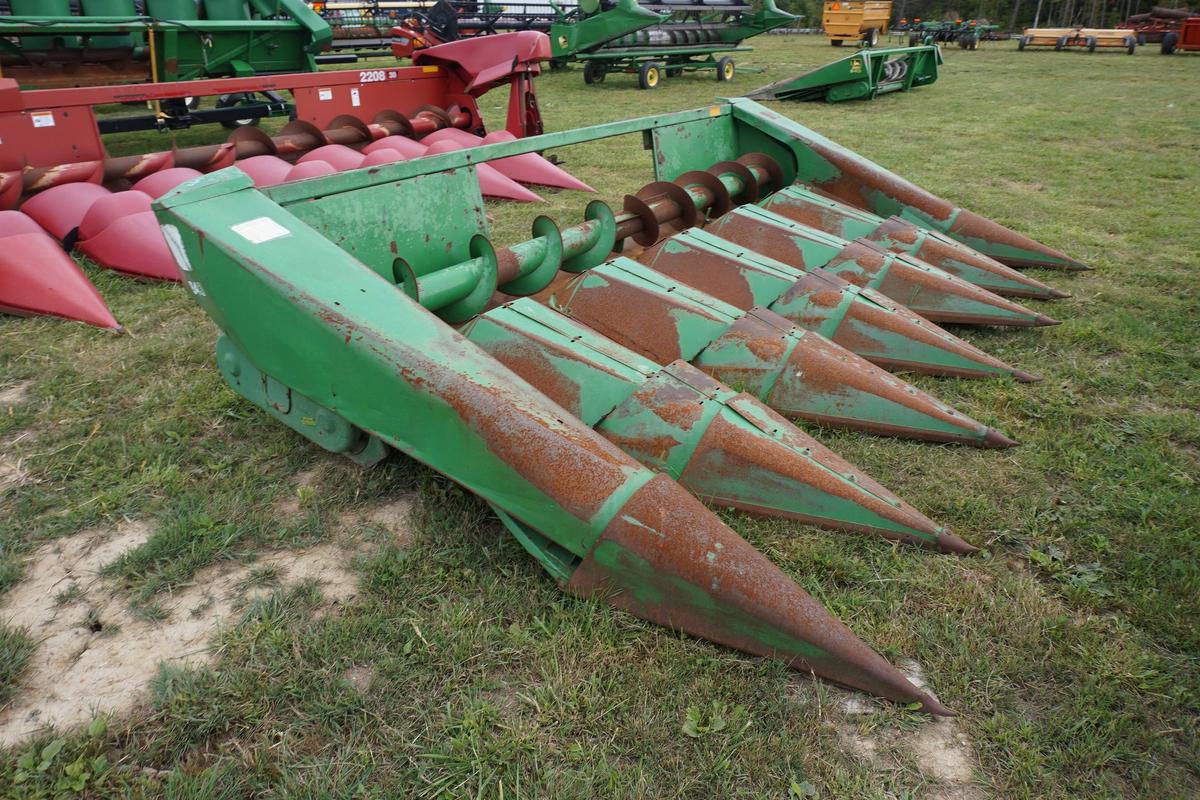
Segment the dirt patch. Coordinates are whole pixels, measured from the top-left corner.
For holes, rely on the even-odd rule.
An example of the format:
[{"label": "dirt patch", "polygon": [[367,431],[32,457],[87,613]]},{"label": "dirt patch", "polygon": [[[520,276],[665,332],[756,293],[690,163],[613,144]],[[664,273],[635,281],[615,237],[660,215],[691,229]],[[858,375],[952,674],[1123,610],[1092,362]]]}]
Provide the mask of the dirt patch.
[{"label": "dirt patch", "polygon": [[343,673],[342,678],[353,686],[359,692],[364,693],[369,689],[375,677],[375,673],[372,668],[364,666],[352,666]]},{"label": "dirt patch", "polygon": [[363,512],[363,522],[384,529],[393,535],[397,544],[404,545],[412,544],[416,536],[413,518],[413,501],[409,498],[403,498],[396,501],[369,509]]},{"label": "dirt patch", "polygon": [[[26,628],[39,645],[28,663],[22,684],[13,700],[0,711],[0,745],[11,745],[46,727],[65,728],[85,723],[98,713],[124,715],[143,700],[160,663],[186,667],[206,663],[215,655],[209,641],[219,626],[236,619],[246,603],[280,585],[311,579],[318,581],[327,607],[349,601],[357,592],[357,579],[347,563],[357,549],[327,543],[303,550],[270,553],[249,564],[219,564],[197,573],[192,583],[158,599],[163,619],[149,620],[132,614],[125,596],[114,595],[113,587],[98,575],[104,567],[147,540],[153,531],[145,522],[125,522],[113,530],[87,530],[41,547],[27,562],[24,580],[3,598],[0,615],[9,625]],[[270,585],[256,578],[271,575]]]},{"label": "dirt patch", "polygon": [[1177,450],[1198,464],[1200,464],[1200,447],[1185,443],[1173,443]]},{"label": "dirt patch", "polygon": [[299,518],[302,514],[312,498],[322,472],[322,467],[319,465],[296,474],[293,492],[278,501],[275,506],[276,513],[285,518],[292,520]]},{"label": "dirt patch", "polygon": [[417,525],[415,517],[414,499],[406,496],[390,502],[366,508],[353,509],[342,513],[339,520],[341,531],[352,533],[366,525],[383,530],[390,534],[394,543],[404,547],[414,543],[417,537]]},{"label": "dirt patch", "polygon": [[[842,718],[834,717],[834,726],[839,740],[847,751],[881,771],[890,771],[896,768],[896,761],[911,759],[930,784],[920,796],[927,800],[984,800],[986,795],[974,777],[977,761],[970,741],[954,718],[936,718],[913,729],[865,729],[856,722],[874,712],[874,702],[854,693],[847,693],[841,704]],[[917,662],[905,660],[897,662],[897,666],[915,685],[928,691],[923,670]]]},{"label": "dirt patch", "polygon": [[1025,193],[1034,192],[1041,192],[1045,190],[1045,185],[1035,182],[1026,182],[1016,181],[1004,178],[995,178],[988,181],[991,185],[997,185],[1012,191]]},{"label": "dirt patch", "polygon": [[21,460],[0,452],[0,495],[9,490],[26,484],[31,480],[27,471],[23,468]]},{"label": "dirt patch", "polygon": [[0,411],[7,412],[11,408],[24,403],[28,400],[33,385],[33,381],[26,381],[4,388],[0,388]]}]

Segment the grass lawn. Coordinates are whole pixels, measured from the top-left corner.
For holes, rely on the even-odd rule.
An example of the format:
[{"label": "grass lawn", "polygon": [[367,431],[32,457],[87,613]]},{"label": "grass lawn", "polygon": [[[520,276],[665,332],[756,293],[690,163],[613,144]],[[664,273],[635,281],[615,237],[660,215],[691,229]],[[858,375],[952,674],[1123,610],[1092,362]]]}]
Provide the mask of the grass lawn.
[{"label": "grass lawn", "polygon": [[[49,796],[81,787],[97,796],[627,797],[912,798],[1190,798],[1200,796],[1200,234],[1200,106],[1196,105],[1200,55],[1017,52],[1015,42],[984,42],[976,53],[949,48],[940,82],[912,93],[841,105],[775,103],[771,106],[933,191],[1095,266],[1088,274],[1036,273],[1074,298],[1035,305],[1063,325],[1035,331],[954,330],[1010,363],[1046,376],[1041,384],[912,378],[922,388],[1024,443],[1001,453],[820,431],[823,442],[986,552],[964,560],[785,522],[721,515],[888,659],[918,662],[932,690],[961,717],[943,723],[642,622],[604,606],[566,598],[475,498],[399,454],[369,472],[325,455],[227,390],[212,364],[216,329],[178,286],[151,286],[87,268],[128,334],[120,337],[52,319],[2,319],[0,335],[0,444],[21,475],[0,491],[0,589],[11,593],[30,572],[25,560],[50,540],[136,521],[148,526],[138,547],[106,568],[104,585],[138,625],[162,624],[175,595],[233,565],[252,565],[244,584],[261,590],[222,626],[208,665],[165,665],[131,716],[23,742],[0,755],[0,795]],[[840,54],[817,37],[765,36],[738,63],[765,69],[720,85],[701,72],[640,92],[632,75],[587,88],[578,69],[544,74],[537,85],[549,131],[702,105],[811,68]],[[356,597],[331,612],[315,583],[281,584],[252,562],[266,554],[325,543],[355,550]],[[560,151],[568,169],[613,202],[652,178],[636,135]],[[570,225],[581,217],[585,196],[546,191],[547,208],[488,203],[498,243],[523,239],[537,211]],[[0,699],[20,696],[32,659],[29,632],[0,629]],[[397,537],[373,510],[399,503],[411,508],[411,529]],[[157,133],[116,140],[114,154],[168,146]],[[505,92],[483,98],[492,127],[503,126]],[[217,136],[211,129],[180,135],[181,144]],[[939,769],[937,754],[949,750],[959,763]]]}]

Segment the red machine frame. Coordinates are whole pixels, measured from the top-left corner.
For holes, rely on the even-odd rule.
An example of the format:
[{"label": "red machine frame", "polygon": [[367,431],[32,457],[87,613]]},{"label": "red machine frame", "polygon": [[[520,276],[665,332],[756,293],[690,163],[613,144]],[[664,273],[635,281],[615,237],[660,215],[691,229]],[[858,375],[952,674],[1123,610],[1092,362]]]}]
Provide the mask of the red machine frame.
[{"label": "red machine frame", "polygon": [[[424,51],[412,67],[385,66],[377,68],[189,81],[22,91],[13,79],[0,80],[0,208],[15,208],[22,196],[62,182],[109,180],[139,167],[121,162],[132,159],[108,159],[93,106],[117,103],[151,103],[203,96],[291,92],[294,104],[292,128],[304,127],[320,136],[323,129],[349,126],[360,130],[370,140],[373,123],[386,122],[390,129],[412,130],[423,122],[409,117],[433,116],[454,127],[481,134],[485,132],[476,99],[494,87],[510,83],[507,131],[517,137],[541,134],[542,126],[532,80],[550,53],[545,34],[524,32],[493,37],[465,51],[458,42]],[[99,171],[83,173],[94,164]]]}]

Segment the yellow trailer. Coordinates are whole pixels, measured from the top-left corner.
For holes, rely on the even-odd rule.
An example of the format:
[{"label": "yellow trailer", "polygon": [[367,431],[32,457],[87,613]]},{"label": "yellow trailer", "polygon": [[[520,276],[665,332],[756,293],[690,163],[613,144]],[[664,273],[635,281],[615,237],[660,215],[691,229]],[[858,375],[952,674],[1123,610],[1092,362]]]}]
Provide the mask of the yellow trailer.
[{"label": "yellow trailer", "polygon": [[841,46],[845,41],[862,42],[869,46],[875,46],[881,34],[886,33],[892,10],[892,0],[833,0],[824,3],[822,24],[832,46]]},{"label": "yellow trailer", "polygon": [[1098,48],[1124,48],[1129,55],[1133,55],[1136,47],[1136,38],[1130,30],[1122,29],[1058,28],[1025,29],[1018,43],[1018,50],[1024,50],[1028,47],[1053,47],[1056,51],[1068,48],[1085,48],[1092,53]]}]

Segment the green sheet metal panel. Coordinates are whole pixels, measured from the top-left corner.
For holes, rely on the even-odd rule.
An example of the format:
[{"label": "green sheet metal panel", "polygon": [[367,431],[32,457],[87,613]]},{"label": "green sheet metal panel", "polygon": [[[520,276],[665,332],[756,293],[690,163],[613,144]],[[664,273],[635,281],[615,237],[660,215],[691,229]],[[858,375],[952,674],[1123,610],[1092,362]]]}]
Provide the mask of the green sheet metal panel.
[{"label": "green sheet metal panel", "polygon": [[654,128],[652,136],[656,180],[671,181],[685,172],[706,169],[715,162],[735,159],[739,154],[733,120],[720,106],[712,106],[712,116],[706,119]]}]

